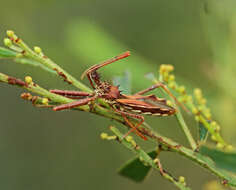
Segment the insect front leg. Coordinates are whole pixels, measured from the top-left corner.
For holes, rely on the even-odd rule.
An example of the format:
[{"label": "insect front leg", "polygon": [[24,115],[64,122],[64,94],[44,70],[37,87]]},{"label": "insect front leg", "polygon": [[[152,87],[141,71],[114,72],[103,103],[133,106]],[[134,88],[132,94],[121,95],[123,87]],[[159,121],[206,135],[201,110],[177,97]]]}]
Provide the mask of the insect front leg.
[{"label": "insect front leg", "polygon": [[81,100],[76,101],[66,104],[58,105],[60,106],[55,106],[53,109],[54,111],[58,111],[62,110],[69,109],[80,106],[85,105],[92,101],[96,99],[96,98],[94,95],[93,97],[81,99]]},{"label": "insect front leg", "polygon": [[158,84],[153,85],[150,87],[146,89],[140,91],[134,94],[135,95],[142,95],[155,89],[160,87],[161,86],[158,82]]},{"label": "insect front leg", "polygon": [[67,97],[73,99],[81,99],[81,97],[93,96],[93,94],[91,93],[81,91],[77,91],[63,90],[54,89],[49,91],[52,93],[53,93]]},{"label": "insect front leg", "polygon": [[92,87],[95,89],[95,87],[92,81],[94,81],[96,84],[99,83],[99,78],[96,74],[96,71],[100,68],[117,61],[127,57],[131,54],[130,53],[129,51],[125,52],[120,55],[114,57],[102,63],[94,65],[86,70],[85,70],[81,76],[81,79],[83,79],[86,75]]},{"label": "insect front leg", "polygon": [[136,93],[135,95],[142,95],[155,89],[160,87],[161,88],[173,99],[176,103],[177,104],[182,107],[185,111],[189,113],[189,111],[182,103],[177,100],[177,99],[166,86],[165,84],[164,86],[164,84],[160,82],[148,88],[143,90]]}]

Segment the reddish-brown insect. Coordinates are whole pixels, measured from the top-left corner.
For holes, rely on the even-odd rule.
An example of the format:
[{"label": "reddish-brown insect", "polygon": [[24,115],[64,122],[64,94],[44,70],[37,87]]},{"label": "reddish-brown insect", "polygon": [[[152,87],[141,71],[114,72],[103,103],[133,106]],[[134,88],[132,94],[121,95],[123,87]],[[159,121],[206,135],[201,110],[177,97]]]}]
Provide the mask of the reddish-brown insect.
[{"label": "reddish-brown insect", "polygon": [[[122,54],[106,61],[100,64],[97,64],[91,67],[84,72],[81,77],[83,79],[86,74],[94,91],[93,93],[90,93],[78,91],[51,90],[51,92],[68,97],[74,99],[80,99],[71,103],[59,105],[54,107],[53,110],[57,111],[67,109],[73,108],[79,106],[85,105],[94,100],[98,98],[104,99],[111,107],[117,113],[121,114],[127,124],[132,128],[125,136],[134,131],[141,137],[145,140],[148,139],[136,129],[144,122],[144,117],[140,114],[149,115],[162,116],[166,116],[173,115],[176,111],[176,109],[167,105],[166,99],[159,98],[154,95],[148,95],[144,96],[144,94],[159,87],[163,88],[166,92],[174,98],[177,103],[176,98],[171,94],[164,84],[160,83],[156,84],[151,87],[141,91],[133,95],[125,95],[120,93],[118,85],[117,87],[107,82],[101,81],[97,70],[102,67],[129,56],[131,52],[126,52]],[[140,120],[135,127],[128,117],[135,118]],[[81,97],[86,97],[82,99]]]}]

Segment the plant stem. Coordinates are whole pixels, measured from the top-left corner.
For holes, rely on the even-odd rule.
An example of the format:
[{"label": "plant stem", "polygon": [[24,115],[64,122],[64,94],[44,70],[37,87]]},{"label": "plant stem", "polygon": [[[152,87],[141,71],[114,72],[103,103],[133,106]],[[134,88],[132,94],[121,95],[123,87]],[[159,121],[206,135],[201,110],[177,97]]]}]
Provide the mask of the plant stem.
[{"label": "plant stem", "polygon": [[[187,158],[195,162],[209,171],[213,173],[221,179],[223,180],[227,180],[229,185],[236,187],[236,180],[230,176],[225,172],[215,167],[215,166],[210,159],[198,153],[197,153],[190,149],[186,148],[171,140],[157,133],[150,127],[144,122],[142,126],[146,128],[138,128],[142,134],[147,136],[161,144],[167,147],[170,151],[175,152],[182,155]],[[55,103],[62,104],[68,103],[76,100],[73,100],[65,97],[52,93],[45,89],[35,84],[30,85],[26,85],[26,83],[18,79],[19,84],[15,83],[9,82],[9,79],[17,80],[13,77],[0,73],[0,82],[2,82],[20,87],[32,92],[48,98]],[[124,120],[121,116],[111,111],[96,104],[94,104],[94,109],[90,110],[88,105],[77,107],[76,109],[97,114],[108,118],[113,119],[122,124],[127,125]],[[135,123],[133,124],[137,124],[137,120],[133,119],[130,120]]]},{"label": "plant stem", "polygon": [[144,134],[148,136],[157,141],[165,147],[168,147],[168,151],[175,152],[189,159],[198,164],[212,173],[219,177],[222,181],[226,180],[228,185],[230,185],[236,187],[236,178],[233,177],[227,173],[227,172],[216,167],[214,162],[212,160],[205,156],[192,150],[187,148],[168,138],[163,136],[158,133],[154,131],[148,130],[144,130],[143,133]]},{"label": "plant stem", "polygon": [[24,54],[25,56],[34,60],[37,61],[53,71],[56,71],[59,76],[62,77],[63,77],[64,80],[70,84],[74,85],[74,86],[83,91],[88,92],[92,92],[92,90],[72,76],[67,72],[50,59],[47,57],[40,54],[38,54],[29,48],[27,44],[26,45],[22,39],[21,38],[17,44],[26,52]]},{"label": "plant stem", "polygon": [[181,127],[181,128],[186,136],[192,148],[192,150],[197,150],[198,147],[190,131],[189,130],[189,129],[186,124],[181,113],[179,109],[178,109],[176,114],[175,115]]},{"label": "plant stem", "polygon": [[[133,152],[138,155],[138,157],[142,158],[145,162],[146,163],[153,168],[159,171],[161,171],[162,170],[154,160],[139,146],[135,146],[131,143],[127,141],[127,140],[123,138],[124,135],[116,128],[112,126],[111,128],[110,126],[110,130],[118,137],[119,141],[123,145],[127,148]],[[162,176],[166,179],[172,183],[181,190],[189,190],[191,189],[187,187],[182,183],[175,179],[170,175],[168,173],[164,172],[163,174],[162,172]]]}]

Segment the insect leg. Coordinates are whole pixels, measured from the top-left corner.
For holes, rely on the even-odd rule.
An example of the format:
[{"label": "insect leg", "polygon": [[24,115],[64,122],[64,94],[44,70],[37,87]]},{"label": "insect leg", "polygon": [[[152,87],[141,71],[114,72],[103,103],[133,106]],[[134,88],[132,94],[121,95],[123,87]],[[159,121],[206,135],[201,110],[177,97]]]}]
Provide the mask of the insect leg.
[{"label": "insect leg", "polygon": [[69,96],[92,96],[93,94],[87,92],[79,91],[62,90],[52,89],[54,90],[50,90],[50,92],[64,96],[68,95]]},{"label": "insect leg", "polygon": [[[141,116],[142,117],[138,118],[142,120],[135,126],[133,127],[135,128],[130,129],[124,136],[124,137],[128,136],[131,132],[136,131],[134,130],[139,131],[136,129],[140,126],[142,126],[140,125],[144,122],[144,118]],[[145,140],[146,140],[148,139],[144,136],[141,137]],[[136,116],[137,116],[137,115],[136,114]],[[146,138],[143,138],[144,137]]]},{"label": "insect leg", "polygon": [[158,84],[156,84],[148,88],[138,92],[133,95],[142,95],[148,92],[160,87],[160,86],[159,82]]},{"label": "insect leg", "polygon": [[80,106],[85,105],[92,101],[96,99],[95,95],[94,97],[87,98],[72,102],[67,104],[63,104],[58,106],[56,106],[52,109],[55,111],[58,111],[66,109],[69,109]]},{"label": "insect leg", "polygon": [[182,103],[177,100],[177,99],[166,86],[165,84],[164,86],[164,84],[160,82],[148,88],[143,90],[136,93],[135,95],[142,95],[148,92],[160,87],[161,88],[173,99],[176,103],[177,104],[182,107],[185,111],[189,113],[189,111]]},{"label": "insect leg", "polygon": [[121,54],[122,55],[115,56],[115,57],[108,60],[102,63],[98,64],[95,65],[91,67],[84,71],[85,72],[81,75],[81,79],[83,79],[86,74],[88,77],[89,78],[88,74],[93,73],[91,72],[95,71],[100,68],[107,65],[119,60],[127,57],[130,55],[130,52],[128,51]]},{"label": "insect leg", "polygon": [[62,90],[61,90],[54,89],[49,91],[52,93],[53,93],[64,96],[71,99],[81,99],[81,97],[92,96],[94,95],[91,93],[84,92],[80,91],[76,91]]},{"label": "insect leg", "polygon": [[[125,134],[123,138],[124,138],[130,134],[130,133],[135,131],[137,135],[141,137],[143,140],[147,140],[147,139],[142,133],[137,130],[137,129],[144,121],[144,120],[143,116],[138,115],[126,112],[116,109],[114,110],[119,113],[120,113],[126,122],[132,129],[131,129]],[[127,117],[127,115],[134,118],[142,120],[136,125],[135,127],[132,123],[131,123]]]}]

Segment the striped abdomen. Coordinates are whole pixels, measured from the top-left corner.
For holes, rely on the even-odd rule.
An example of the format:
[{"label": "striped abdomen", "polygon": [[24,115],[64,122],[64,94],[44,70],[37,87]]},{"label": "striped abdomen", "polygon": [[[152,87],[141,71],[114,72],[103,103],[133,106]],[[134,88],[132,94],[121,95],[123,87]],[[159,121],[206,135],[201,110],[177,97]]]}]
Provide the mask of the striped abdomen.
[{"label": "striped abdomen", "polygon": [[146,98],[142,99],[141,98],[137,99],[117,99],[116,102],[117,102],[126,110],[136,113],[148,115],[167,116],[174,114],[177,111],[174,108],[167,105],[165,100],[161,100],[159,101],[152,99]]}]

